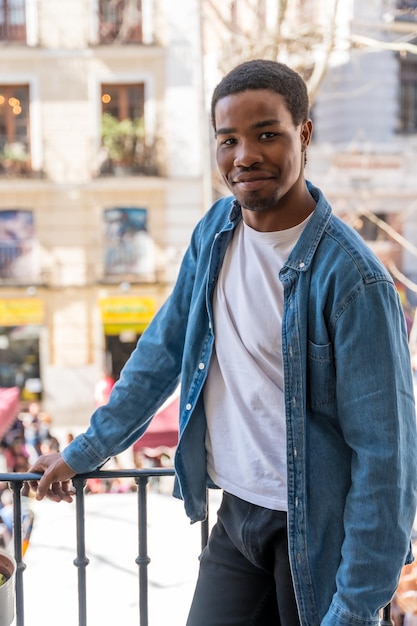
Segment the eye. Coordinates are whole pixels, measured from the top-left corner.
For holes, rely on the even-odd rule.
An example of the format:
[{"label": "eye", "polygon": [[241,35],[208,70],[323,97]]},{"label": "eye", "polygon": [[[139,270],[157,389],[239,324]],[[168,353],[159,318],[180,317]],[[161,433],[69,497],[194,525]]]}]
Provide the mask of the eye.
[{"label": "eye", "polygon": [[260,139],[270,139],[275,137],[279,135],[278,134],[270,131],[266,131],[268,132],[265,132],[260,135]]},{"label": "eye", "polygon": [[230,137],[220,142],[222,144],[220,145],[230,146],[235,144],[236,143],[236,139],[232,137]]}]

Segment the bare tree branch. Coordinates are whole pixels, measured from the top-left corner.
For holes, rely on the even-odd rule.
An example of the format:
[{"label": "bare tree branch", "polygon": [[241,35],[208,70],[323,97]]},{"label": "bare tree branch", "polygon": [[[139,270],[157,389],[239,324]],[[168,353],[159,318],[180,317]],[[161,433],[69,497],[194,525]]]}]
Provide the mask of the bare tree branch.
[{"label": "bare tree branch", "polygon": [[417,257],[417,247],[412,244],[387,223],[379,218],[373,213],[369,209],[362,208],[357,212],[365,217],[369,220],[378,226],[382,230],[385,232],[394,240],[414,256]]},{"label": "bare tree branch", "polygon": [[307,82],[309,92],[310,100],[313,101],[317,91],[327,71],[330,57],[335,47],[336,31],[336,23],[339,0],[334,0],[332,10],[329,21],[328,28],[324,30],[323,45],[323,49],[318,61],[316,61],[313,71]]},{"label": "bare tree branch", "polygon": [[392,42],[388,42],[375,39],[359,35],[351,34],[350,39],[351,43],[355,46],[363,48],[367,48],[383,50],[388,50],[400,52],[408,52],[412,54],[417,54],[417,45],[415,44],[403,41]]},{"label": "bare tree branch", "polygon": [[388,265],[388,269],[393,277],[400,281],[406,288],[415,293],[417,293],[417,284],[412,281],[401,272],[392,260]]}]

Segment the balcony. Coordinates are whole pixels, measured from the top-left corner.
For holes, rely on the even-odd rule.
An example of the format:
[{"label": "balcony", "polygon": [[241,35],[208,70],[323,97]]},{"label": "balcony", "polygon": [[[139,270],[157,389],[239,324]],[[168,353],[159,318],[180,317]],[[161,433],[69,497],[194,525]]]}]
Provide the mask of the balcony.
[{"label": "balcony", "polygon": [[145,125],[143,117],[133,119],[127,118],[120,121],[110,113],[104,113],[102,119],[102,148],[99,158],[99,175],[104,176],[108,175],[121,176],[129,175],[154,176],[161,175],[158,150],[158,140],[153,138],[152,142],[147,141],[145,134]]},{"label": "balcony", "polygon": [[[169,570],[175,574],[188,563],[194,569],[187,576],[194,587],[200,549],[207,539],[208,523],[190,526],[181,503],[170,496],[167,489],[162,494],[156,491],[154,481],[172,480],[173,469],[153,468],[152,469],[99,471],[73,479],[76,492],[74,505],[37,502],[34,525],[38,539],[34,538],[25,555],[25,542],[22,538],[22,501],[20,495],[23,479],[32,476],[27,474],[0,474],[0,481],[9,481],[14,495],[14,526],[13,551],[17,562],[16,585],[16,618],[12,626],[38,626],[32,601],[42,604],[42,595],[49,596],[55,585],[59,588],[66,587],[60,595],[39,608],[44,614],[43,624],[58,623],[71,626],[113,622],[102,621],[103,615],[110,620],[110,615],[127,616],[123,624],[158,625],[164,622],[174,624],[172,604],[164,607],[160,597],[169,598],[170,593],[184,598],[178,576],[169,579]],[[86,483],[93,479],[106,481],[129,477],[136,486],[136,491],[129,494],[86,495]],[[51,562],[51,580],[43,579],[41,585],[31,577],[31,562],[37,572],[46,572]],[[46,568],[39,569],[38,564],[43,557],[48,563]],[[186,611],[191,595],[181,607],[181,612]],[[57,616],[56,611],[60,606],[65,616]],[[149,573],[154,564],[158,566],[158,572]],[[109,604],[107,611],[103,607],[103,597]],[[54,537],[58,539],[58,552],[54,546]],[[66,536],[58,531],[60,525]],[[68,538],[68,531],[75,533]],[[118,515],[126,515],[122,521]],[[104,572],[111,572],[104,578]],[[189,586],[188,595],[193,591]],[[54,527],[48,526],[51,520]]]},{"label": "balcony", "polygon": [[[21,139],[7,143],[5,136],[0,136],[0,177],[7,178],[35,177],[35,173],[32,171],[29,146],[27,139]],[[40,174],[36,174],[37,178]]]}]

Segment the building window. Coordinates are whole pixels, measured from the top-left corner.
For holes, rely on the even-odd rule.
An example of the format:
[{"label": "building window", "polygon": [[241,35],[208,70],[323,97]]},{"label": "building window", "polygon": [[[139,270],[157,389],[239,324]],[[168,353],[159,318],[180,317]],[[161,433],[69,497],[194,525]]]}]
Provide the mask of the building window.
[{"label": "building window", "polygon": [[104,211],[105,255],[105,276],[110,277],[123,277],[132,281],[155,281],[155,256],[154,245],[147,228],[147,210],[143,208],[117,207]]},{"label": "building window", "polygon": [[8,175],[17,175],[27,173],[30,169],[29,124],[29,89],[27,85],[0,85],[0,173]]},{"label": "building window", "polygon": [[414,22],[417,21],[417,0],[396,0],[395,7],[395,20],[398,21]]},{"label": "building window", "polygon": [[123,44],[130,43],[142,43],[142,19],[141,0],[99,0],[99,40],[101,44],[108,44],[119,43]]},{"label": "building window", "polygon": [[127,119],[135,120],[144,116],[144,84],[102,84],[102,113],[108,113],[120,121]]},{"label": "building window", "polygon": [[26,42],[26,23],[25,0],[0,0],[0,41],[19,42]]},{"label": "building window", "polygon": [[35,257],[35,242],[33,212],[29,210],[11,210],[0,210],[0,280],[2,284],[6,283],[10,284],[30,284],[37,281],[37,261]]},{"label": "building window", "polygon": [[409,134],[417,133],[417,60],[413,55],[408,55],[404,58],[400,58],[400,91],[399,96],[400,100],[399,107],[400,111],[399,130],[400,133]]},{"label": "building window", "polygon": [[[387,240],[387,236],[385,232],[379,228],[377,224],[364,215],[359,216],[354,223],[354,227],[364,240],[368,242],[383,241]],[[377,213],[376,217],[384,222],[388,222],[387,214],[383,213]]]},{"label": "building window", "polygon": [[103,84],[101,90],[102,112],[102,134],[103,160],[100,174],[131,174],[158,175],[156,145],[155,141],[149,142],[146,137],[146,128],[144,114],[144,83],[136,84]]}]

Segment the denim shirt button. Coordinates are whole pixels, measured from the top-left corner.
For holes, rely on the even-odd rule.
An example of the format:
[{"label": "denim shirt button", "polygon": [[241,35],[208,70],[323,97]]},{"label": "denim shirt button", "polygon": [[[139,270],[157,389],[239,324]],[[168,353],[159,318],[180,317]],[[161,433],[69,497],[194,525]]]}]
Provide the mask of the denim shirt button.
[{"label": "denim shirt button", "polygon": [[298,508],[299,501],[297,495],[295,498],[295,507]]},{"label": "denim shirt button", "polygon": [[304,262],[300,262],[298,267],[300,268],[298,269],[303,269],[305,267],[305,263]]},{"label": "denim shirt button", "polygon": [[185,405],[185,409],[188,411],[191,410],[192,406],[192,404],[188,403]]},{"label": "denim shirt button", "polygon": [[293,453],[294,458],[298,458],[297,457],[298,452],[297,454],[297,448],[295,447],[294,446]]},{"label": "denim shirt button", "polygon": [[205,364],[202,362],[200,362],[198,366],[199,370],[204,370],[205,368]]}]

